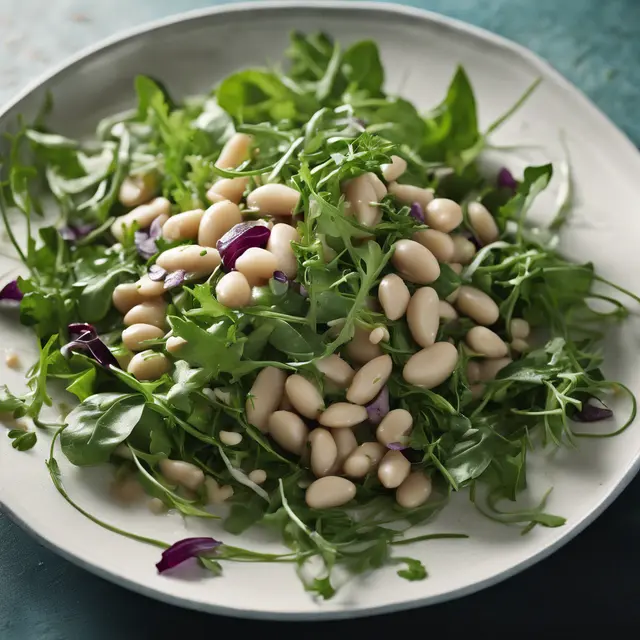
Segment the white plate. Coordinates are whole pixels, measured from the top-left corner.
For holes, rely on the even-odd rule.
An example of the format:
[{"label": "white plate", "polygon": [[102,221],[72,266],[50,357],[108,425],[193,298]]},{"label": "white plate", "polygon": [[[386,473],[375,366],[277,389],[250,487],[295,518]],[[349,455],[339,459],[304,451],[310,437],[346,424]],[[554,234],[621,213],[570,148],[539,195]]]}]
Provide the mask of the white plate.
[{"label": "white plate", "polygon": [[[157,23],[104,43],[83,54],[28,89],[0,116],[0,130],[8,129],[19,113],[32,118],[48,90],[53,92],[55,108],[50,124],[63,133],[78,135],[91,130],[99,118],[132,104],[132,77],[141,72],[161,78],[176,95],[202,91],[235,69],[281,59],[291,30],[325,30],[343,43],[370,37],[379,43],[387,74],[387,88],[428,108],[440,99],[457,64],[464,65],[476,89],[483,126],[505,110],[538,75],[544,79],[536,93],[495,138],[495,143],[536,142],[544,151],[510,154],[511,166],[559,158],[559,132],[564,130],[575,173],[576,213],[564,237],[566,253],[579,260],[593,259],[603,275],[639,292],[640,288],[640,236],[637,219],[640,196],[640,156],[628,140],[577,90],[531,53],[490,33],[426,12],[398,6],[325,1],[317,2],[270,2],[216,8]],[[98,527],[68,506],[54,490],[44,465],[47,442],[43,437],[31,453],[14,452],[5,436],[0,437],[0,497],[4,509],[45,544],[89,570],[142,593],[180,605],[218,613],[261,618],[331,618],[357,616],[425,605],[466,594],[508,577],[552,552],[592,521],[632,478],[639,464],[640,430],[632,427],[620,437],[602,441],[581,441],[577,451],[564,451],[552,458],[532,460],[530,500],[555,485],[547,510],[567,517],[567,525],[556,529],[537,528],[523,538],[517,530],[493,523],[477,515],[464,494],[457,496],[430,529],[471,533],[470,540],[443,540],[415,546],[411,553],[423,560],[431,576],[426,581],[410,583],[396,577],[393,567],[347,585],[334,600],[317,604],[302,589],[291,566],[267,564],[226,564],[224,578],[189,579],[161,576],[155,572],[158,550],[112,534]],[[155,517],[145,510],[117,507],[107,498],[108,471],[103,469],[78,470],[59,457],[68,492],[82,505],[106,521],[141,534],[172,541],[188,535],[218,535],[216,528],[198,521],[185,524],[178,516]],[[640,392],[640,368],[636,367],[640,330],[635,320],[627,322],[606,345],[606,373]],[[1,348],[11,346],[27,364],[34,358],[33,340],[11,314],[0,315]],[[240,544],[263,550],[278,550],[279,544],[255,532],[243,537]],[[8,370],[1,362],[0,379],[18,390],[24,373]],[[18,264],[0,256],[2,282]]]}]

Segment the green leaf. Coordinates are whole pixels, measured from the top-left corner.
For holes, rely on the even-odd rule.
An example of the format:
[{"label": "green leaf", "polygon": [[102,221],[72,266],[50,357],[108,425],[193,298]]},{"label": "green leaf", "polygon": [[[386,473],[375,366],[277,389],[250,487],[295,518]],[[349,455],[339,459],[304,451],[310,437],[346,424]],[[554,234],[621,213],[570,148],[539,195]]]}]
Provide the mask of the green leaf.
[{"label": "green leaf", "polygon": [[129,436],[140,420],[145,404],[141,396],[110,393],[100,393],[89,397],[67,415],[67,428],[61,433],[61,446],[63,452],[72,464],[79,466],[90,466],[100,464],[108,461],[115,448]]},{"label": "green leaf", "polygon": [[174,316],[169,316],[168,320],[175,335],[184,338],[188,342],[180,348],[180,357],[192,365],[202,368],[211,378],[216,378],[220,372],[233,373],[240,362],[243,350],[242,344],[229,339],[227,330],[230,325],[226,322],[220,322],[214,325],[215,331],[201,329],[198,325],[191,321]]},{"label": "green leaf", "polygon": [[302,360],[309,360],[319,355],[323,352],[324,346],[321,339],[310,327],[302,325],[294,325],[279,319],[271,319],[267,322],[273,327],[268,339],[269,344],[281,352],[295,359]]},{"label": "green leaf", "polygon": [[173,375],[174,384],[169,391],[167,395],[167,400],[169,404],[185,412],[189,412],[192,408],[192,404],[189,397],[191,393],[200,392],[207,384],[211,376],[206,369],[191,368],[186,361],[180,360],[175,365]]},{"label": "green leaf", "polygon": [[419,560],[406,557],[393,558],[395,562],[402,562],[406,564],[406,568],[398,571],[397,575],[409,581],[417,581],[425,579],[427,577],[427,573],[425,567]]},{"label": "green leaf", "polygon": [[[13,441],[11,446],[19,451],[26,451],[34,447],[37,441],[37,436],[35,432],[26,432],[19,430],[12,430],[8,435]],[[19,432],[15,435],[15,431]]]},{"label": "green leaf", "polygon": [[75,395],[82,402],[95,393],[96,369],[92,367],[81,373],[74,379],[72,383],[67,386],[67,391]]},{"label": "green leaf", "polygon": [[381,94],[384,78],[384,72],[380,59],[377,44],[373,41],[368,40],[357,42],[344,52],[341,64],[341,70],[349,86],[349,92],[364,91],[371,97],[376,97]]}]

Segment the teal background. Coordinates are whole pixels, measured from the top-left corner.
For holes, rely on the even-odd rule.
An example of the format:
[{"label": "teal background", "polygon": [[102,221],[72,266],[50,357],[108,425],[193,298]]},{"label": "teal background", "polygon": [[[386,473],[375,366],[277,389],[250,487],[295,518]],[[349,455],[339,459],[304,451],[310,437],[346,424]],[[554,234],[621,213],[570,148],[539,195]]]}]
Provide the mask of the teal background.
[{"label": "teal background", "polygon": [[[640,479],[636,479],[610,509],[580,536],[550,558],[514,578],[481,593],[424,610],[353,622],[293,625],[239,621],[185,611],[153,601],[110,584],[78,568],[38,545],[0,512],[0,640],[94,640],[163,638],[170,623],[176,625],[176,633],[183,637],[216,638],[274,633],[283,638],[287,633],[312,637],[368,635],[378,637],[399,633],[442,639],[468,636],[529,638],[548,632],[576,638],[587,632],[636,633],[640,622],[637,545],[640,538]],[[529,47],[550,62],[581,89],[625,131],[636,144],[640,144],[640,0],[414,0],[405,4],[426,8],[481,26]],[[0,5],[0,104],[6,101],[33,78],[76,51],[122,29],[174,13],[217,3],[193,0],[1,0]],[[215,587],[225,588],[223,579]]]}]

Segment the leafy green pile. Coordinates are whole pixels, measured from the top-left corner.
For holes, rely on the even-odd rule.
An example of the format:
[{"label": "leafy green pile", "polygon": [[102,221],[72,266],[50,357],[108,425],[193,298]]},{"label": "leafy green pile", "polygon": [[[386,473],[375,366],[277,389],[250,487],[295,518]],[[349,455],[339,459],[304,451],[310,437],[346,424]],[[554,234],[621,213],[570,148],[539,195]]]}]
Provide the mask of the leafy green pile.
[{"label": "leafy green pile", "polygon": [[[625,318],[625,307],[611,297],[593,291],[598,279],[591,264],[569,264],[527,224],[526,215],[536,195],[549,184],[552,166],[528,167],[515,192],[483,177],[477,161],[490,133],[509,117],[533,89],[483,134],[478,128],[477,106],[467,74],[458,67],[443,101],[425,115],[405,100],[383,93],[384,74],[375,43],[366,40],[343,50],[325,35],[292,35],[289,72],[250,68],[227,77],[210,94],[177,102],[159,82],[147,77],[136,78],[137,108],[100,122],[92,142],[79,142],[46,130],[43,117],[13,136],[10,156],[2,160],[7,178],[2,191],[2,211],[7,230],[29,273],[17,282],[23,295],[19,319],[37,333],[41,356],[29,375],[30,393],[17,397],[4,386],[0,391],[0,410],[32,418],[40,429],[55,428],[64,454],[74,465],[85,466],[112,462],[136,475],[148,493],[187,516],[215,518],[204,506],[204,495],[186,496],[161,477],[157,463],[167,457],[189,461],[236,492],[223,529],[235,535],[258,523],[278,529],[292,553],[276,557],[223,545],[201,562],[217,572],[220,560],[305,562],[318,554],[324,562],[325,572],[304,582],[307,589],[327,598],[334,593],[330,570],[338,563],[357,573],[391,563],[404,563],[399,575],[410,580],[425,578],[426,570],[416,559],[392,556],[393,547],[411,542],[401,533],[409,526],[426,522],[445,504],[450,491],[470,487],[477,506],[490,518],[524,527],[562,525],[563,518],[545,513],[544,504],[522,511],[502,511],[498,502],[513,499],[526,487],[526,457],[536,439],[557,445],[572,443],[576,435],[570,419],[591,397],[625,388],[602,377],[600,346],[606,326]],[[272,281],[258,291],[257,304],[237,312],[220,305],[213,293],[220,272],[203,282],[172,290],[168,313],[173,335],[187,339],[171,372],[154,382],[141,382],[117,367],[104,368],[84,353],[61,354],[70,322],[91,322],[117,358],[127,355],[120,341],[122,317],[110,304],[115,286],[141,277],[155,260],[143,261],[136,250],[133,231],[115,245],[108,228],[125,210],[116,197],[126,175],[154,173],[177,212],[206,206],[205,194],[215,177],[262,176],[291,185],[301,192],[300,242],[295,245],[300,288]],[[433,286],[443,299],[465,281],[486,292],[499,304],[501,319],[494,329],[505,338],[511,317],[525,318],[539,333],[543,345],[506,366],[478,400],[471,392],[463,348],[454,375],[431,391],[407,384],[398,372],[415,350],[405,320],[390,322],[366,303],[389,268],[394,243],[425,227],[390,195],[381,202],[383,221],[372,230],[345,216],[340,184],[364,172],[378,172],[394,153],[409,162],[400,182],[433,188],[438,195],[464,203],[479,199],[495,217],[503,239],[483,248],[459,277],[447,264]],[[349,507],[314,512],[303,499],[310,471],[245,421],[245,400],[257,372],[268,365],[302,373],[322,388],[325,382],[313,362],[340,349],[360,330],[382,325],[389,329],[390,341],[382,345],[396,364],[389,386],[393,406],[409,409],[414,421],[408,458],[433,478],[437,490],[425,506],[409,511],[399,508],[373,476],[365,479]],[[261,153],[236,170],[222,170],[213,163],[233,131],[250,133]],[[38,419],[43,406],[52,404],[46,386],[60,383],[81,402],[60,425],[47,425]],[[8,209],[13,206],[25,216],[30,230],[23,248],[11,232]],[[31,235],[31,223],[51,200],[58,207],[59,221]],[[441,325],[437,340],[460,340],[472,324],[468,319]],[[245,435],[241,448],[222,444],[219,431],[239,427]],[[58,490],[77,508],[64,489],[52,444],[48,466]],[[243,472],[257,468],[267,470],[267,483],[257,486]],[[591,302],[600,297],[613,305],[610,313],[595,311]],[[71,240],[62,230],[87,228],[94,230]],[[329,401],[343,399],[343,392],[323,389]],[[11,432],[27,449],[36,439]],[[117,530],[130,537],[161,546],[169,545]],[[228,393],[229,402],[222,402],[212,387]],[[159,239],[159,251],[173,245]]]}]

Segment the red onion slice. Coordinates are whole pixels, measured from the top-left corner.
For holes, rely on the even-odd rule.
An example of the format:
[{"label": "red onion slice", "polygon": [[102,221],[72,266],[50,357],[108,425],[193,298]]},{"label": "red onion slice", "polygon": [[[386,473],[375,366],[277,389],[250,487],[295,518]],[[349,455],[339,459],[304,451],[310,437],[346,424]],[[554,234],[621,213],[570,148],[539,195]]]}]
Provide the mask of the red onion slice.
[{"label": "red onion slice", "polygon": [[218,240],[216,247],[220,254],[223,266],[226,271],[234,270],[236,261],[247,249],[256,247],[261,248],[266,247],[270,234],[270,230],[266,225],[259,221],[255,222],[245,222],[236,225]]},{"label": "red onion slice", "polygon": [[390,408],[389,401],[389,394],[388,387],[384,386],[374,400],[367,404],[366,407],[369,422],[377,426],[389,412]]}]

